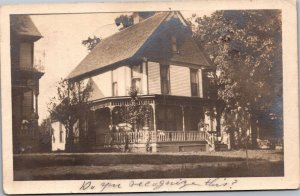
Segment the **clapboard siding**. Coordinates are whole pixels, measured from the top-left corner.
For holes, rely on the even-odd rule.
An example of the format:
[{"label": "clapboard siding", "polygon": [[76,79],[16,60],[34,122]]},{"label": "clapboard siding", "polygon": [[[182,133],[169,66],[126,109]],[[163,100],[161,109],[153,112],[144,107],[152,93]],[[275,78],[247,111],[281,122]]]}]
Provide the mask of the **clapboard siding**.
[{"label": "clapboard siding", "polygon": [[190,69],[187,67],[177,66],[171,65],[170,68],[170,79],[171,95],[184,96],[191,96],[190,74]]},{"label": "clapboard siding", "polygon": [[161,94],[161,89],[160,72],[160,67],[159,63],[153,62],[148,62],[148,79],[149,85],[148,83],[149,89],[149,94]]},{"label": "clapboard siding", "polygon": [[98,86],[101,91],[105,97],[111,97],[112,95],[112,71],[108,71],[106,72],[105,72],[93,77],[92,78],[97,86]]}]

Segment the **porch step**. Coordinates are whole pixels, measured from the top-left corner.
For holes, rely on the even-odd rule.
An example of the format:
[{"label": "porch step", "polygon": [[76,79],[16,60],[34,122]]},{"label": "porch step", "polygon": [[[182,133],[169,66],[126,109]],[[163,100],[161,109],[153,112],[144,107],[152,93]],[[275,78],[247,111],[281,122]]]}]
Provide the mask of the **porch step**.
[{"label": "porch step", "polygon": [[218,151],[228,151],[228,145],[220,143],[216,143],[215,146],[215,150]]},{"label": "porch step", "polygon": [[207,142],[203,141],[199,142],[176,142],[168,143],[170,142],[161,143],[157,143],[156,148],[158,153],[159,152],[193,152],[208,151],[208,146]]}]

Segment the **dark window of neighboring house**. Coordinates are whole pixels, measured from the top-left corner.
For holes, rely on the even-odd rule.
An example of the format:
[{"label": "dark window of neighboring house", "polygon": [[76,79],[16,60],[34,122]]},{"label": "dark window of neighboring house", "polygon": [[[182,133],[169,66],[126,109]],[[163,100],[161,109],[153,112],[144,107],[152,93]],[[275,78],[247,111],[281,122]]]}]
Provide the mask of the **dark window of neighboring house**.
[{"label": "dark window of neighboring house", "polygon": [[172,48],[172,52],[177,53],[178,51],[177,44],[177,40],[175,36],[171,36]]},{"label": "dark window of neighboring house", "polygon": [[199,87],[198,89],[199,85],[198,74],[198,70],[196,69],[190,69],[191,85],[191,95],[194,96],[199,96],[199,89],[198,91]]},{"label": "dark window of neighboring house", "polygon": [[169,65],[160,65],[160,69],[161,81],[161,93],[164,94],[169,94],[170,92],[170,82]]},{"label": "dark window of neighboring house", "polygon": [[133,67],[132,65],[131,74],[132,78],[131,82],[132,88],[136,89],[137,90],[139,91],[137,92],[141,92],[142,88],[141,80],[142,76],[142,66],[140,65],[134,65]]},{"label": "dark window of neighboring house", "polygon": [[60,143],[63,143],[63,134],[62,125],[63,124],[59,123],[59,139]]}]

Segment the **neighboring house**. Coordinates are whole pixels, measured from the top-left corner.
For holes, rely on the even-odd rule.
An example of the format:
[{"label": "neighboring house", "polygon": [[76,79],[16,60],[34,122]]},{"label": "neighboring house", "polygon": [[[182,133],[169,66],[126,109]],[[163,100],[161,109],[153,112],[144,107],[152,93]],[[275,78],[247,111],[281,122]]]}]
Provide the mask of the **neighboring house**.
[{"label": "neighboring house", "polygon": [[39,67],[34,64],[34,43],[39,40],[42,36],[28,15],[13,15],[10,17],[11,37],[11,56],[12,90],[12,107],[13,141],[14,153],[17,153],[25,151],[37,151],[38,149],[38,106],[39,84],[39,80],[44,74]]},{"label": "neighboring house", "polygon": [[66,132],[65,128],[60,122],[56,121],[55,121],[51,123],[51,126],[53,130],[52,137],[52,151],[63,151],[65,150],[66,138]]},{"label": "neighboring house", "polygon": [[[64,151],[66,147],[66,130],[63,124],[58,121],[54,120],[53,119],[51,123],[52,133],[52,140],[51,145],[52,143],[52,151]],[[74,132],[74,143],[77,144],[78,144],[79,140],[79,124],[80,123],[76,122],[73,128]]]},{"label": "neighboring house", "polygon": [[[153,152],[171,151],[192,151],[207,150],[214,147],[213,140],[216,130],[216,120],[207,114],[214,112],[215,103],[212,98],[213,92],[209,77],[213,76],[216,68],[210,61],[203,50],[197,46],[192,37],[192,33],[187,23],[180,12],[171,12],[159,12],[146,19],[139,19],[139,14],[134,14],[134,25],[123,30],[101,41],[81,62],[69,75],[68,79],[72,81],[89,81],[93,89],[91,96],[92,105],[88,120],[88,130],[89,144],[94,150],[128,145],[134,151],[144,151],[147,144]],[[149,106],[151,114],[149,119],[140,130],[151,130],[135,132],[121,131],[120,124],[124,124],[122,115],[126,115],[126,108],[130,103],[128,92],[131,87],[138,89],[140,102]],[[204,128],[198,128],[202,121]],[[115,130],[111,127],[120,127]]]}]

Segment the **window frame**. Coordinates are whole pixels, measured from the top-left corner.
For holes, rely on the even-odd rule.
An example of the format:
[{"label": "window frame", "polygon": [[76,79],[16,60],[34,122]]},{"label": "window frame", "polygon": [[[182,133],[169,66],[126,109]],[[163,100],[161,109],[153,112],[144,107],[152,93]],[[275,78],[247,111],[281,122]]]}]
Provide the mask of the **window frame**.
[{"label": "window frame", "polygon": [[118,96],[118,82],[112,82],[112,96]]},{"label": "window frame", "polygon": [[[196,69],[190,68],[190,78],[191,92],[191,96],[194,97],[199,97],[199,80],[198,69]],[[196,82],[197,83],[193,82],[192,77],[193,79],[192,74],[195,74],[195,78]],[[196,91],[196,93],[193,91],[195,87]]]},{"label": "window frame", "polygon": [[177,40],[176,36],[174,35],[172,35],[171,38],[171,48],[173,53],[178,53]]},{"label": "window frame", "polygon": [[[165,64],[160,64],[160,72],[161,88],[161,94],[171,95],[169,94],[171,94],[170,83],[170,66]],[[164,89],[163,85],[165,81],[167,84],[167,92],[164,91]],[[166,70],[166,75],[167,76],[163,77],[163,71],[161,71],[165,68]]]},{"label": "window frame", "polygon": [[[139,92],[137,93],[141,93],[142,91],[142,79],[143,75],[142,77],[143,73],[143,64],[135,64],[137,65],[132,65],[131,68],[131,86],[132,88],[137,85],[132,85],[136,83],[133,81],[139,80],[139,84],[140,84],[138,89],[135,89]],[[134,71],[134,67],[139,67],[139,72],[137,72],[138,74],[138,76],[135,76]]]}]

